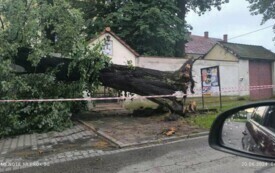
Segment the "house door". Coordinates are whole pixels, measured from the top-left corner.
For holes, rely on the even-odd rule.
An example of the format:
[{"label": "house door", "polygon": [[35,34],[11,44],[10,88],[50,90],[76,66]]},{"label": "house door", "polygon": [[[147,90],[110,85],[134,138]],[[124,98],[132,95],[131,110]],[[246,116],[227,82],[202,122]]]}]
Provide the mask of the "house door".
[{"label": "house door", "polygon": [[[250,87],[257,86],[268,85],[272,85],[272,74],[271,63],[267,61],[249,61],[249,73]],[[272,88],[267,88],[269,89],[260,89],[250,90],[250,99],[252,100],[256,100],[267,99],[272,97]]]}]

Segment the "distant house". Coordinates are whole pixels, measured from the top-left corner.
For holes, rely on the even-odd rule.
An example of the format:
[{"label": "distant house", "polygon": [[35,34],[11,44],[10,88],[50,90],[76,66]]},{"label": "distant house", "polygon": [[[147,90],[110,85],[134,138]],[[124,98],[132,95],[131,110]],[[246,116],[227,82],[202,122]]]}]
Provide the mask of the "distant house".
[{"label": "distant house", "polygon": [[106,28],[106,29],[95,38],[90,40],[89,45],[92,46],[96,45],[97,44],[102,44],[103,46],[103,53],[110,57],[112,62],[115,64],[124,65],[129,64],[129,63],[135,66],[136,64],[136,58],[140,55],[126,43],[114,33],[113,33],[109,27]]},{"label": "distant house", "polygon": [[[227,73],[225,66],[223,71],[221,71],[227,80],[232,80],[232,82],[238,80],[238,86],[248,86],[252,87],[265,86],[270,88],[264,89],[250,90],[249,94],[251,99],[256,100],[261,99],[265,99],[269,98],[273,96],[273,91],[272,86],[275,82],[275,75],[274,73],[275,67],[274,63],[275,59],[275,54],[269,50],[261,46],[255,45],[251,45],[232,43],[222,41],[218,41],[203,57],[204,60],[216,61],[220,61],[237,62],[238,64],[238,75],[238,79],[231,78],[233,74]],[[235,78],[237,77],[234,75]]]},{"label": "distant house", "polygon": [[209,32],[205,31],[207,32],[204,32],[204,36],[193,35],[192,36],[190,32],[189,35],[189,39],[185,46],[185,53],[186,53],[188,57],[192,57],[197,58],[197,57],[205,55],[218,41],[224,41],[227,42],[227,37],[226,33],[223,37],[223,40],[222,39],[209,37]]}]

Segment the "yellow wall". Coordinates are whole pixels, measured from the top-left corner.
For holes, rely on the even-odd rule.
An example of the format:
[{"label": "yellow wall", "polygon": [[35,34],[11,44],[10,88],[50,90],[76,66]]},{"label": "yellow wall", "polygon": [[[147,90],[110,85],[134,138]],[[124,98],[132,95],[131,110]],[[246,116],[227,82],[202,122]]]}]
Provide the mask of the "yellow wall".
[{"label": "yellow wall", "polygon": [[222,47],[220,45],[216,44],[204,58],[206,60],[211,60],[228,61],[238,61],[238,58],[226,50]]}]

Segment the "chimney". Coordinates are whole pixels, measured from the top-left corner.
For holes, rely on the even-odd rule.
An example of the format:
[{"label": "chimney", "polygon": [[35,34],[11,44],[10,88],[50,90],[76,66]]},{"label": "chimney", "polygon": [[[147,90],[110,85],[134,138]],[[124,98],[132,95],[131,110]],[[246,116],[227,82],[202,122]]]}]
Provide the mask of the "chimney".
[{"label": "chimney", "polygon": [[228,41],[228,36],[229,35],[225,34],[223,36],[223,41],[226,42]]},{"label": "chimney", "polygon": [[205,33],[204,31],[204,36],[205,38],[209,38],[209,34],[207,30]]},{"label": "chimney", "polygon": [[191,39],[191,34],[193,33],[189,32],[188,32],[186,36],[188,40]]}]

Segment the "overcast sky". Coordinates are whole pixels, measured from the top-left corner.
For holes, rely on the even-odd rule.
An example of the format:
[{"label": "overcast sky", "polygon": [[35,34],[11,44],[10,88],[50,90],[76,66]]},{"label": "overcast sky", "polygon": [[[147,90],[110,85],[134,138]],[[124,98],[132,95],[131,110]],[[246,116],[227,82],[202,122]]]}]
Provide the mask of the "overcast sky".
[{"label": "overcast sky", "polygon": [[213,8],[210,12],[206,12],[203,16],[199,16],[195,13],[191,11],[187,16],[187,22],[194,28],[191,31],[193,35],[198,35],[203,36],[204,32],[207,31],[209,32],[209,37],[221,38],[222,40],[224,34],[228,34],[228,41],[231,42],[239,43],[256,45],[260,45],[266,48],[275,52],[275,41],[273,41],[274,34],[272,27],[241,37],[233,39],[229,39],[234,37],[257,30],[263,28],[267,27],[275,23],[273,19],[261,25],[262,15],[252,16],[249,11],[249,3],[245,0],[228,0],[231,1],[227,4],[223,5],[221,11],[214,9]]}]

